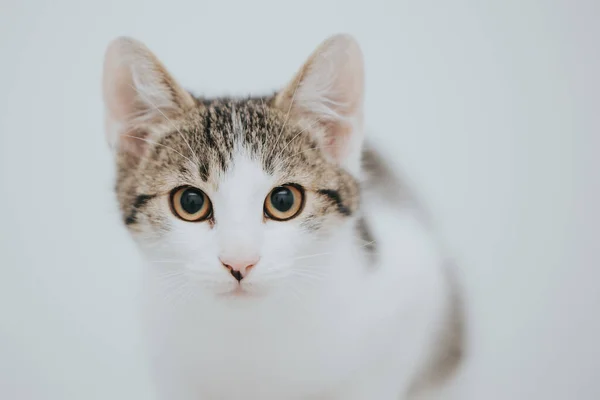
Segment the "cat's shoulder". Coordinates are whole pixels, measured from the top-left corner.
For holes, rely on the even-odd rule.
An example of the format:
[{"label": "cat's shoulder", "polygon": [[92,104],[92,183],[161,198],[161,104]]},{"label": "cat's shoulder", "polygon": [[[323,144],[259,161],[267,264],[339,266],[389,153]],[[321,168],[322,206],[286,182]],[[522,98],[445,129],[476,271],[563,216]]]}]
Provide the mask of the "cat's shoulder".
[{"label": "cat's shoulder", "polygon": [[366,206],[368,206],[368,200],[375,198],[393,208],[409,208],[419,213],[420,218],[427,219],[426,212],[413,187],[408,178],[402,175],[399,170],[400,169],[381,149],[371,142],[367,142],[364,146],[362,156],[362,174],[360,178],[360,183],[363,197],[367,202]]}]

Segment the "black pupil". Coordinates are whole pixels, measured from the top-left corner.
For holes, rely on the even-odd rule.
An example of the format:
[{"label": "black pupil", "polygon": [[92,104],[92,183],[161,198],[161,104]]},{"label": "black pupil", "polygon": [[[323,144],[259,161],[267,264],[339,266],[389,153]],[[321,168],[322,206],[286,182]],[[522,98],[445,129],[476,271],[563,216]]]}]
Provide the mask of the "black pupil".
[{"label": "black pupil", "polygon": [[294,203],[294,196],[291,190],[285,187],[281,187],[274,190],[271,195],[271,202],[274,208],[281,212],[285,212],[291,209]]},{"label": "black pupil", "polygon": [[194,214],[201,210],[204,204],[204,197],[201,193],[197,191],[192,189],[188,189],[182,194],[180,202],[182,209],[189,214]]}]

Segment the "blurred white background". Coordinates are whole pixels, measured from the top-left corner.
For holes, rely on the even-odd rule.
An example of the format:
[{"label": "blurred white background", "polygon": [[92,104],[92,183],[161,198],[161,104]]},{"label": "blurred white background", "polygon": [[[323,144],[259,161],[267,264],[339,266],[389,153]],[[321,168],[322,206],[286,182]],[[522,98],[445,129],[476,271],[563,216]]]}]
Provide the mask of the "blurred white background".
[{"label": "blurred white background", "polygon": [[460,261],[465,277],[472,320],[471,399],[600,399],[600,289],[598,231],[600,123],[600,2],[503,0],[493,1],[307,1],[256,0],[136,1],[0,0],[0,399],[152,399],[137,329],[136,303],[139,268],[135,249],[119,220],[112,191],[113,164],[103,136],[100,84],[103,52],[110,39],[124,34],[136,37],[153,49],[182,83],[200,95],[264,93],[284,84],[318,43],[332,33],[349,32],[356,36],[364,49],[367,66],[367,120],[373,140],[383,144],[400,169],[411,178],[434,215],[441,235]]}]

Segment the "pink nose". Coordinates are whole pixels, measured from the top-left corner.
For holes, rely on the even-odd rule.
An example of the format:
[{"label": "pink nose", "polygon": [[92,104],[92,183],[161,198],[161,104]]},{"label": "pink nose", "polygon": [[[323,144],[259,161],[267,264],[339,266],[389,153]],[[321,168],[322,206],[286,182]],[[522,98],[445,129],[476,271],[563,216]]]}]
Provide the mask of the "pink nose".
[{"label": "pink nose", "polygon": [[256,258],[243,260],[231,259],[219,258],[223,266],[228,269],[232,276],[239,282],[247,276],[250,271],[260,259]]}]

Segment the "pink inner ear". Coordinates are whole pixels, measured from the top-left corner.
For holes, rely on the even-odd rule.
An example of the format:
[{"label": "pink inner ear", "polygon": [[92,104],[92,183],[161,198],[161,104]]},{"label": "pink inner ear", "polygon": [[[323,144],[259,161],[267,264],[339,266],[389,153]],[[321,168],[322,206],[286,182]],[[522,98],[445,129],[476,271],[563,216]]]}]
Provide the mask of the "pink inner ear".
[{"label": "pink inner ear", "polygon": [[352,127],[349,122],[341,121],[336,122],[330,122],[324,124],[326,132],[324,135],[323,146],[323,151],[329,154],[334,159],[338,161],[342,160],[347,154],[348,141],[352,134]]},{"label": "pink inner ear", "polygon": [[104,86],[104,91],[106,110],[106,114],[107,134],[110,142],[117,145],[119,149],[137,157],[142,156],[147,147],[146,144],[147,132],[133,126],[131,122],[138,111],[138,105],[137,94],[133,84],[132,72],[130,66],[122,63],[119,66],[119,60],[110,59],[110,53],[107,57],[106,63],[116,63],[109,74],[105,75]]},{"label": "pink inner ear", "polygon": [[123,121],[127,121],[131,116],[135,114],[136,108],[136,93],[133,84],[131,70],[126,66],[122,65],[114,70],[115,75],[109,87],[105,88],[105,92],[109,98],[107,102],[108,110],[114,120]]},{"label": "pink inner ear", "polygon": [[135,93],[132,71],[132,63],[133,59],[132,54],[134,51],[130,43],[117,39],[109,45],[105,56],[104,67],[103,85],[104,101],[108,117],[120,124],[126,121],[135,111]]},{"label": "pink inner ear", "polygon": [[140,157],[144,155],[145,152],[148,148],[148,136],[147,132],[139,130],[134,131],[129,131],[125,134],[128,136],[122,136],[121,142],[122,148],[125,151],[136,157]]},{"label": "pink inner ear", "polygon": [[103,83],[104,100],[106,112],[106,132],[110,143],[120,149],[139,156],[143,153],[149,140],[153,134],[149,129],[157,122],[176,115],[187,109],[194,107],[195,102],[191,95],[181,88],[151,51],[139,42],[129,38],[118,38],[109,44],[105,57]]},{"label": "pink inner ear", "polygon": [[318,139],[323,146],[323,151],[328,154],[338,163],[344,164],[355,172],[359,167],[363,135],[362,130],[362,111],[364,78],[362,52],[354,39],[346,35],[337,35],[327,40],[314,52],[289,85],[278,95],[277,102],[280,108],[286,110],[290,107],[292,115],[316,121],[325,129],[316,130],[316,135],[322,135]]}]

